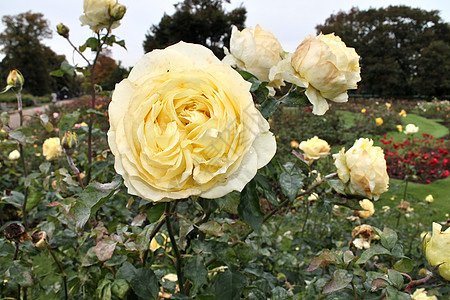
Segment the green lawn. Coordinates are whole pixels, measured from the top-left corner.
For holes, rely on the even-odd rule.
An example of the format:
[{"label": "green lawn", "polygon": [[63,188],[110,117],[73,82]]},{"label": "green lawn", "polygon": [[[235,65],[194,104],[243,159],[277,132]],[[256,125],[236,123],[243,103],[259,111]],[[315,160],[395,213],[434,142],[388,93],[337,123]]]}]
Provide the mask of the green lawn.
[{"label": "green lawn", "polygon": [[[412,114],[407,114],[407,116],[402,118],[403,127],[409,124],[413,124],[419,127],[419,132],[411,136],[414,137],[421,137],[423,133],[431,134],[436,138],[441,138],[449,134],[449,129],[439,123],[440,120],[427,119],[418,115]],[[390,132],[386,135],[393,136],[395,140],[405,140],[405,134],[397,132]]]}]

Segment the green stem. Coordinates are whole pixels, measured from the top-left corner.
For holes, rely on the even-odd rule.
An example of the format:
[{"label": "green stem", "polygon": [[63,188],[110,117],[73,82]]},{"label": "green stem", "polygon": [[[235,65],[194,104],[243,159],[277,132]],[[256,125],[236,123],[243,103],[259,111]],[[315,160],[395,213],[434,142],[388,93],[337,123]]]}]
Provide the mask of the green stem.
[{"label": "green stem", "polygon": [[305,199],[305,206],[306,214],[304,222],[302,227],[301,234],[301,238],[303,239],[306,226],[309,216],[309,203],[308,199]]},{"label": "green stem", "polygon": [[61,273],[63,281],[64,288],[64,292],[65,298],[67,300],[68,298],[67,280],[67,276],[62,266],[54,253],[51,248],[50,245],[47,244],[47,248],[49,251],[54,260],[58,267]]},{"label": "green stem", "polygon": [[81,178],[80,172],[74,163],[72,157],[67,151],[65,148],[64,151],[66,155],[67,160],[70,167],[74,172],[80,184],[83,189],[85,188],[83,181]]},{"label": "green stem", "polygon": [[[28,188],[26,185],[25,190],[24,197],[24,201],[22,207],[22,212],[23,224],[25,228],[25,230],[28,230],[28,228],[27,213],[26,208],[28,196]],[[16,95],[18,103],[19,121],[19,127],[23,127],[23,122],[24,120],[21,94],[20,90],[19,90]],[[24,177],[25,179],[28,175],[28,171],[26,166],[25,157],[25,153],[23,147],[23,145],[19,143],[19,149],[21,157],[21,162],[23,167]]]},{"label": "green stem", "polygon": [[166,225],[169,235],[170,240],[175,254],[175,260],[176,270],[178,279],[180,290],[183,295],[187,295],[185,293],[184,284],[184,280],[182,270],[182,263],[181,259],[182,259],[179,251],[177,245],[173,232],[173,230],[170,218],[171,214],[170,202],[167,202],[165,211],[166,217],[165,216],[166,221]]}]

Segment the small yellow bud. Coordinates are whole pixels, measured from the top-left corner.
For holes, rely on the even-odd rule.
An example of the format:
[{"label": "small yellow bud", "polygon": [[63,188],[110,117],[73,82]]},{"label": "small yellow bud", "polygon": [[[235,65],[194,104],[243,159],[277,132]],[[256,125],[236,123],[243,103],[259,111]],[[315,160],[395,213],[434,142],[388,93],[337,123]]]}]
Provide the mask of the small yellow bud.
[{"label": "small yellow bud", "polygon": [[121,4],[116,2],[110,6],[110,10],[109,12],[111,17],[116,21],[121,20],[126,12],[126,8],[125,6]]},{"label": "small yellow bud", "polygon": [[58,24],[56,28],[57,28],[57,33],[65,38],[68,38],[69,37],[69,33],[70,29],[62,23],[61,23],[59,24]]},{"label": "small yellow bud", "polygon": [[76,147],[78,143],[78,141],[76,133],[69,131],[67,131],[63,136],[61,140],[61,146],[65,149],[72,149]]},{"label": "small yellow bud", "polygon": [[10,72],[7,78],[7,85],[11,88],[17,88],[22,89],[23,84],[24,82],[24,78],[20,71],[16,69],[15,69],[11,71]]}]

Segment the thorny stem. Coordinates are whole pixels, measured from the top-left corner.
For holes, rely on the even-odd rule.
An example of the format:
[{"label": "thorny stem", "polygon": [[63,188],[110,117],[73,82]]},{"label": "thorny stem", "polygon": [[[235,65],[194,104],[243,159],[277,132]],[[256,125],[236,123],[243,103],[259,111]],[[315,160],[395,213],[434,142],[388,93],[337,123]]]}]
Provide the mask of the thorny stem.
[{"label": "thorny stem", "polygon": [[63,281],[64,287],[64,291],[65,299],[67,300],[68,298],[67,280],[67,276],[62,266],[54,253],[51,248],[50,245],[47,244],[47,248],[57,265],[61,273]]},{"label": "thorny stem", "polygon": [[181,256],[179,251],[177,245],[173,232],[173,230],[170,218],[171,215],[170,202],[167,202],[165,211],[166,217],[166,224],[170,239],[175,255],[175,260],[177,274],[180,290],[183,295],[187,295],[185,293],[184,284],[184,280],[182,272],[182,265]]},{"label": "thorny stem", "polygon": [[409,284],[405,287],[404,292],[408,292],[413,288],[420,285],[428,283],[434,280],[434,278],[433,274],[431,274],[426,277],[421,279],[415,280],[411,280]]},{"label": "thorny stem", "polygon": [[[337,173],[332,173],[330,174],[325,176],[320,180],[315,182],[313,185],[303,192],[297,195],[299,196],[297,197],[302,196],[310,193],[326,180],[334,177],[337,176]],[[276,213],[287,204],[289,203],[289,199],[287,199],[281,203],[264,217],[263,222],[263,223],[273,216]],[[248,232],[238,239],[231,244],[232,248],[241,242],[243,242],[252,232],[253,234],[254,229],[250,229]],[[216,261],[216,258],[212,258],[205,264],[206,268]]]},{"label": "thorny stem", "polygon": [[85,188],[83,181],[81,177],[80,172],[74,163],[72,157],[67,151],[65,148],[64,151],[66,155],[67,160],[70,167],[74,172],[80,184],[83,189]]}]

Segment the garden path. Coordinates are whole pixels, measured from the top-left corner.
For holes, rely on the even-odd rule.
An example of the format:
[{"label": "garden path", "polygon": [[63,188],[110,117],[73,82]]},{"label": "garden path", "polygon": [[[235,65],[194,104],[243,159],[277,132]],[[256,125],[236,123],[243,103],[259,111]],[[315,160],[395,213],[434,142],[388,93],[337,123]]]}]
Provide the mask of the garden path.
[{"label": "garden path", "polygon": [[[42,106],[25,109],[23,111],[24,118],[26,122],[29,117],[38,113],[43,113],[48,109],[51,104],[47,104]],[[20,119],[19,114],[16,110],[16,112],[10,114],[10,118],[8,124],[11,129],[15,129],[19,127]],[[79,98],[73,98],[75,99],[70,99],[58,101],[55,105],[57,106],[61,106],[70,103],[77,100]]]}]

